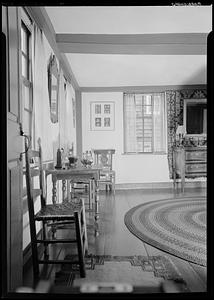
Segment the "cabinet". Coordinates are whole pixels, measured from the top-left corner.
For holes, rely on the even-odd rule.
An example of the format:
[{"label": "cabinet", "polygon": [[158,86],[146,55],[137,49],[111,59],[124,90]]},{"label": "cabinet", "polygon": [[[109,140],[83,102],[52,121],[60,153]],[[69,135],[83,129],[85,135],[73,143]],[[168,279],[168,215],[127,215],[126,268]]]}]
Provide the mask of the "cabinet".
[{"label": "cabinet", "polygon": [[181,180],[181,188],[184,193],[185,182],[185,178],[189,178],[206,177],[207,173],[207,150],[206,146],[181,146],[179,147],[175,147],[173,150],[173,179],[174,189],[176,188],[178,183],[177,180],[179,177]]}]

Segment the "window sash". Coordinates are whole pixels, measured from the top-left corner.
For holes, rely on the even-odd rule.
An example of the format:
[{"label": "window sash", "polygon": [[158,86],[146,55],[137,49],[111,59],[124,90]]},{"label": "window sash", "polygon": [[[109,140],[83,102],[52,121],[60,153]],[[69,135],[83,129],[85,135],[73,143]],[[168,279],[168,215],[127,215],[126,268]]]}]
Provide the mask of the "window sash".
[{"label": "window sash", "polygon": [[29,80],[31,79],[30,77],[31,59],[30,60],[31,52],[30,42],[31,38],[31,33],[23,21],[22,20],[21,27],[21,52],[22,70],[22,76]]},{"label": "window sash", "polygon": [[124,147],[125,153],[166,153],[166,145],[165,138],[166,140],[165,115],[165,102],[164,93],[141,93],[137,94],[124,94]]}]

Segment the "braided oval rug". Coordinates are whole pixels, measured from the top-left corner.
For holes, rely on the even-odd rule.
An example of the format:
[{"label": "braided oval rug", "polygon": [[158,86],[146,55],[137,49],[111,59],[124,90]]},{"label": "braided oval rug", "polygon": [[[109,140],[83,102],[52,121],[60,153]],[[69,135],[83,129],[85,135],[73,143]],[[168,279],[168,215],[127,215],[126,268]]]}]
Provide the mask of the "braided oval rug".
[{"label": "braided oval rug", "polygon": [[152,202],[141,204],[129,210],[125,215],[124,221],[128,229],[136,236],[143,241],[157,248],[191,262],[204,266],[206,266],[206,197],[184,197],[182,198],[178,198],[154,201]]}]

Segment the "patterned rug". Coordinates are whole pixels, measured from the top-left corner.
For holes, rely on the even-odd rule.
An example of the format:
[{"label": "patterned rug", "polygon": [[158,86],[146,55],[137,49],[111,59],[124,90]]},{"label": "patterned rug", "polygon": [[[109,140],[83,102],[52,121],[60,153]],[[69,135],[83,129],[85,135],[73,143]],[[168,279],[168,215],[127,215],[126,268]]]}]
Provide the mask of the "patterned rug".
[{"label": "patterned rug", "polygon": [[206,266],[206,197],[184,197],[182,198],[178,198],[154,201],[136,206],[127,212],[124,219],[126,225],[131,232],[143,241],[155,247],[174,255],[191,262],[204,266]]},{"label": "patterned rug", "polygon": [[[55,286],[79,287],[83,284],[88,283],[107,283],[111,282],[120,283],[128,283],[134,286],[147,287],[153,287],[157,288],[164,280],[172,280],[178,285],[182,291],[189,292],[189,290],[185,282],[174,264],[168,257],[162,256],[150,256],[150,257],[138,255],[132,256],[120,256],[98,255],[90,255],[85,258],[86,266],[86,278],[80,278],[79,273],[79,267],[76,265],[67,265],[69,264],[62,265],[61,270],[55,274]],[[67,255],[65,259],[72,259],[76,260],[76,256]]]}]

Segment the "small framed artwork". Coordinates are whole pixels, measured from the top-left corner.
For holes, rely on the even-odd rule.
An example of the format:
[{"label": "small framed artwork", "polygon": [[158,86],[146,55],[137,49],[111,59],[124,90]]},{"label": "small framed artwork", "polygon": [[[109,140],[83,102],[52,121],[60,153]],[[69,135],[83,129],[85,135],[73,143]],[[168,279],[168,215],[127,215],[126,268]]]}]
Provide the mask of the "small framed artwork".
[{"label": "small framed artwork", "polygon": [[115,108],[114,107],[115,103],[113,102],[100,102],[96,101],[98,102],[91,102],[90,105],[90,118],[91,116],[90,122],[90,126],[91,130],[114,130],[114,110]]}]

